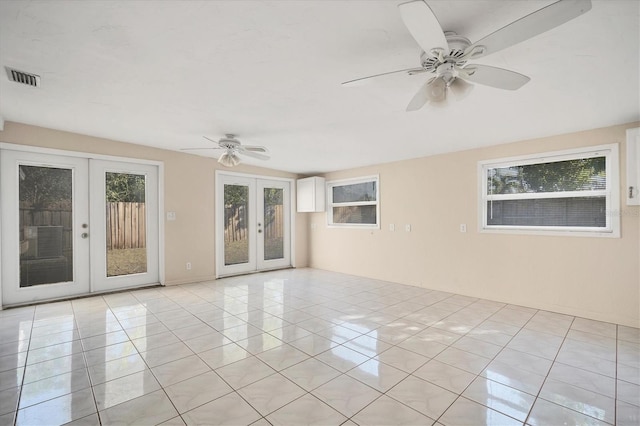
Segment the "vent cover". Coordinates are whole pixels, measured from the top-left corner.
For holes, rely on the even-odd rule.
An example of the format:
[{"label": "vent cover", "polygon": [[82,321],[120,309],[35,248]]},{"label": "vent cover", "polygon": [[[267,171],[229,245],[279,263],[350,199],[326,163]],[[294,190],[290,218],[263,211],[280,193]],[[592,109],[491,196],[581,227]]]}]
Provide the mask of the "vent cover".
[{"label": "vent cover", "polygon": [[7,74],[10,81],[16,82],[22,84],[34,87],[40,87],[40,76],[33,74],[17,70],[12,68],[6,67]]}]

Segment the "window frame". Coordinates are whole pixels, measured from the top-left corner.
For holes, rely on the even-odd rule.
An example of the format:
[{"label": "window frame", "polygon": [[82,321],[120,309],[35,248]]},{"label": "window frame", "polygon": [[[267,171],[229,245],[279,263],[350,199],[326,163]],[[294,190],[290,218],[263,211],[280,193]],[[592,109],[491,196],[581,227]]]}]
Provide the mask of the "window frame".
[{"label": "window frame", "polygon": [[[327,227],[332,228],[378,229],[380,229],[380,182],[379,175],[361,176],[360,177],[326,181],[327,207]],[[376,182],[376,201],[343,202],[333,203],[333,187],[346,186],[368,182]],[[376,205],[376,224],[334,223],[333,218],[333,208],[336,207],[363,206],[368,205]]]},{"label": "window frame", "polygon": [[[620,238],[620,180],[619,147],[617,143],[603,145],[591,146],[574,149],[538,153],[506,158],[478,161],[478,230],[482,233],[523,234],[536,235],[597,237]],[[489,195],[487,189],[487,174],[489,169],[591,158],[605,156],[606,177],[606,190],[576,191],[564,191],[540,193],[501,194]],[[605,214],[606,224],[605,228],[585,227],[553,226],[497,225],[487,225],[487,203],[492,200],[544,199],[582,197],[597,197],[605,195],[606,209]]]}]

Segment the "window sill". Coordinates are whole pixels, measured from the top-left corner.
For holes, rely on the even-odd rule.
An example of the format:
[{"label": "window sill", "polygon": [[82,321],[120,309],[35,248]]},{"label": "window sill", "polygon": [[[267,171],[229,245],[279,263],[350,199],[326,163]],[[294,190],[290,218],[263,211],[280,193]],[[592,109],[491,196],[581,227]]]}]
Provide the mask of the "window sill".
[{"label": "window sill", "polygon": [[595,231],[581,229],[577,230],[540,228],[534,229],[515,227],[491,227],[489,228],[483,228],[479,229],[479,233],[494,234],[527,235],[546,236],[577,237],[608,238],[620,238],[620,233],[612,230],[601,230]]}]

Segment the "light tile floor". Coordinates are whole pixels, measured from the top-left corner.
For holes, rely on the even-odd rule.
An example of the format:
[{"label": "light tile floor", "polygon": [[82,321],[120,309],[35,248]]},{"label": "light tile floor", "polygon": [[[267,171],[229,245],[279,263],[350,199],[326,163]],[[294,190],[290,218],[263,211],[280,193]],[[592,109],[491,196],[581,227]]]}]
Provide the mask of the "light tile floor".
[{"label": "light tile floor", "polygon": [[109,424],[215,424],[298,425],[302,424],[389,425],[481,425],[640,424],[640,333],[639,329],[453,294],[312,269],[297,269],[223,279],[215,282],[152,288],[0,311],[0,425]]}]

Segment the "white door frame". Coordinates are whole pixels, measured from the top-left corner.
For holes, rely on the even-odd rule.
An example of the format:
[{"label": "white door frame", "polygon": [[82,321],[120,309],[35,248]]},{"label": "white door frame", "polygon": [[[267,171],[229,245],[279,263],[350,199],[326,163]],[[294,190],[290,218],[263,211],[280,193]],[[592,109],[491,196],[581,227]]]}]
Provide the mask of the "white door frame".
[{"label": "white door frame", "polygon": [[[92,258],[91,279],[91,292],[103,292],[110,291],[155,283],[159,281],[158,244],[158,233],[147,231],[158,228],[159,217],[157,215],[158,194],[157,167],[152,165],[137,164],[91,159],[89,163],[90,183],[90,222],[95,231],[96,227],[100,232],[93,232],[90,236]],[[147,272],[127,275],[107,277],[106,244],[106,235],[102,232],[106,219],[105,172],[127,173],[147,176],[145,187],[146,222],[147,230],[146,234]]]},{"label": "white door frame", "polygon": [[[216,248],[220,239],[220,246],[222,251],[215,253],[216,261],[216,277],[221,276],[225,276],[236,275],[255,271],[257,267],[257,241],[255,217],[256,217],[257,207],[254,195],[256,188],[256,182],[255,178],[249,178],[244,176],[224,174],[217,177],[216,184],[217,189],[215,210],[216,220],[216,233],[220,231],[220,238],[216,239]],[[231,185],[246,186],[248,189],[247,212],[248,254],[248,262],[229,265],[224,264],[224,187],[226,185]]]},{"label": "white door frame", "polygon": [[[158,244],[159,248],[158,259],[160,267],[158,271],[159,275],[159,284],[165,285],[165,238],[164,203],[164,162],[160,161],[116,156],[78,151],[73,151],[35,146],[9,143],[0,141],[0,156],[3,149],[65,156],[70,157],[79,157],[87,159],[95,159],[153,165],[158,166],[158,230]],[[3,307],[2,294],[2,278],[1,261],[0,263],[0,311]],[[2,224],[2,218],[0,213],[0,225]],[[2,238],[0,226],[0,239]],[[0,256],[3,254],[0,250]]]},{"label": "white door frame", "polygon": [[289,182],[290,194],[290,207],[289,222],[290,230],[289,234],[290,262],[292,267],[296,267],[295,256],[295,210],[296,202],[295,179],[291,178],[276,177],[261,175],[233,172],[221,170],[216,170],[215,175],[215,226],[214,230],[215,244],[215,277],[218,278],[228,275],[221,273],[224,262],[224,237],[217,234],[223,225],[224,221],[224,209],[220,209],[218,206],[224,203],[223,193],[220,189],[218,182],[222,181],[221,177],[228,176],[243,178],[271,180],[274,181],[284,181]]},{"label": "white door frame", "polygon": [[[90,272],[89,241],[86,237],[87,227],[90,222],[89,213],[89,177],[88,160],[82,158],[38,153],[26,153],[22,151],[6,150],[0,158],[2,185],[8,185],[2,196],[2,211],[5,224],[9,227],[9,234],[1,240],[4,247],[5,260],[14,267],[5,269],[5,282],[10,283],[1,291],[10,304],[20,304],[36,302],[58,298],[63,298],[90,293]],[[20,271],[21,265],[20,243],[19,192],[20,177],[18,175],[18,167],[29,166],[70,170],[72,174],[72,185],[71,189],[72,205],[71,230],[70,234],[72,251],[72,279],[69,281],[46,283],[39,285],[21,287]]]},{"label": "white door frame", "polygon": [[[291,244],[285,244],[283,248],[283,259],[264,260],[265,248],[264,244],[265,242],[266,224],[263,223],[262,229],[258,229],[257,240],[256,270],[265,270],[281,268],[285,268],[291,266],[290,255],[291,257]],[[283,192],[283,203],[291,202],[291,183],[285,181],[269,179],[256,180],[257,212],[260,212],[257,217],[262,219],[264,223],[264,188],[280,188]],[[284,210],[283,221],[289,225],[284,227],[283,241],[291,241],[291,209]]]}]

